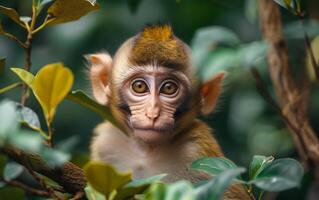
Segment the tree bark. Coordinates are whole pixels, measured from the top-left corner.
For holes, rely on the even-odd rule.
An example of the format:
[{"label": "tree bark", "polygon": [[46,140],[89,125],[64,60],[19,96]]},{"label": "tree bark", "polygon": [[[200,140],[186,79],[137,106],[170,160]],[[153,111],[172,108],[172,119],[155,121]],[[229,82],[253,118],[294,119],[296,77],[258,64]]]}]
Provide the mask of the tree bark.
[{"label": "tree bark", "polygon": [[22,151],[13,147],[1,147],[0,152],[5,154],[13,160],[22,165],[28,165],[32,170],[49,178],[58,183],[68,193],[72,194],[76,194],[80,192],[83,192],[86,185],[86,181],[85,177],[81,168],[70,162],[67,162],[61,166],[53,168],[47,165],[40,156]]}]

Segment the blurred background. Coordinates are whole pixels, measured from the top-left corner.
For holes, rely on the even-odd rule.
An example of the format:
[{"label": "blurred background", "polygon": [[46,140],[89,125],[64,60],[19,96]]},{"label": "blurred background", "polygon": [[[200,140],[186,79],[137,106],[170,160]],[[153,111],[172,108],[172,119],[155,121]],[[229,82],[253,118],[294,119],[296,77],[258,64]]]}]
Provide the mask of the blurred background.
[{"label": "blurred background", "polygon": [[[83,55],[103,50],[107,50],[112,56],[117,48],[128,38],[140,31],[146,24],[159,23],[168,23],[172,25],[176,36],[192,46],[195,52],[199,51],[194,43],[201,28],[212,26],[222,26],[234,32],[241,44],[248,44],[252,42],[261,40],[261,34],[259,30],[257,5],[256,0],[226,0],[222,1],[216,0],[164,0],[160,1],[152,0],[140,0],[136,1],[124,0],[100,0],[101,9],[84,16],[78,21],[47,28],[35,36],[32,58],[32,72],[36,73],[41,67],[49,63],[62,62],[72,70],[76,77],[73,89],[83,89],[90,94],[90,87],[86,72],[86,67]],[[293,157],[298,159],[290,134],[278,115],[264,100],[255,89],[255,82],[246,66],[236,63],[228,67],[229,74],[225,82],[224,91],[217,110],[214,114],[203,118],[215,131],[215,135],[220,143],[226,155],[239,165],[247,167],[253,155],[259,154],[278,157]],[[92,130],[102,120],[99,116],[85,108],[65,100],[58,108],[57,115],[53,125],[56,133],[56,143],[63,141],[68,138],[76,138],[77,143],[72,151],[75,160],[87,157]],[[306,65],[306,54],[302,37],[302,31],[298,25],[297,19],[286,10],[281,9],[290,53],[291,61],[297,75]],[[16,43],[4,37],[0,37],[0,58],[6,58],[6,68],[0,75],[0,88],[17,81],[17,77],[10,72],[9,67],[24,67],[24,52]],[[319,0],[303,0],[303,6],[307,13],[307,17],[312,19],[308,24],[308,30],[312,38],[319,34]],[[312,178],[306,174],[301,188],[291,190],[278,194],[270,194],[277,199],[306,199],[308,190],[311,186]],[[316,87],[311,97],[309,113],[314,127],[317,133],[319,132],[318,113],[319,109],[319,91]],[[15,8],[22,15],[30,15],[31,0],[1,0],[1,5]],[[7,32],[16,34],[24,40],[25,32],[3,15],[0,15],[3,26]],[[204,72],[216,65],[220,65],[219,69],[233,61],[226,53],[219,63],[201,60],[199,65],[205,65]],[[269,90],[273,91],[269,79],[264,56],[260,56],[257,66],[266,82]],[[8,98],[19,102],[20,94],[19,88],[0,96],[0,99]],[[43,117],[42,111],[32,95],[27,105]],[[43,127],[46,122],[42,121]]]}]

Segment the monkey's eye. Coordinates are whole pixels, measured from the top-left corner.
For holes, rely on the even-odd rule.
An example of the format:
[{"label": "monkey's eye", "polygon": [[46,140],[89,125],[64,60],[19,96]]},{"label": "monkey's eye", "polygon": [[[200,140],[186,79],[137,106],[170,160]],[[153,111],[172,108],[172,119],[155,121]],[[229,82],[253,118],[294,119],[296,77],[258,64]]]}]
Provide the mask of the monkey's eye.
[{"label": "monkey's eye", "polygon": [[177,84],[172,81],[168,81],[164,83],[161,87],[160,92],[166,95],[172,95],[176,93],[178,89],[178,88]]},{"label": "monkey's eye", "polygon": [[148,87],[146,83],[142,80],[137,80],[133,82],[131,88],[132,86],[132,89],[134,92],[139,93],[139,94],[148,92]]}]

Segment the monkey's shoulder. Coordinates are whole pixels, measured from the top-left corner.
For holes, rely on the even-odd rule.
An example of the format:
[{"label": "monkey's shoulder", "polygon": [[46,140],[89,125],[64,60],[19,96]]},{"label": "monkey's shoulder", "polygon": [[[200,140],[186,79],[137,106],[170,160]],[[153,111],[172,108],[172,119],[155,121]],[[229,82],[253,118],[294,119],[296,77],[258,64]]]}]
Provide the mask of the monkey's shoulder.
[{"label": "monkey's shoulder", "polygon": [[213,156],[220,157],[224,156],[222,151],[217,141],[214,136],[214,134],[212,128],[207,125],[207,124],[200,120],[195,120],[190,127],[190,129],[185,133],[187,134],[183,134],[183,140],[186,140],[186,142],[183,141],[183,142],[192,146],[196,147],[196,150],[199,157],[208,156]]}]

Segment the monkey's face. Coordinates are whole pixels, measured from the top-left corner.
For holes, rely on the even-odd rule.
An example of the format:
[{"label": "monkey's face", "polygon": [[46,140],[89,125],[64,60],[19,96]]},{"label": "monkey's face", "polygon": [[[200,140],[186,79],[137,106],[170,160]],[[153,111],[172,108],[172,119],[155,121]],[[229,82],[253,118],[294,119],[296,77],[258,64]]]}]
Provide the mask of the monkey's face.
[{"label": "monkey's face", "polygon": [[189,81],[185,75],[179,71],[175,71],[164,67],[152,66],[145,66],[141,67],[133,67],[132,73],[127,74],[128,79],[123,82],[122,99],[127,105],[129,109],[129,113],[127,116],[127,123],[133,133],[133,136],[147,143],[162,142],[172,137],[175,126],[176,112],[185,100],[185,98],[189,92]]}]

